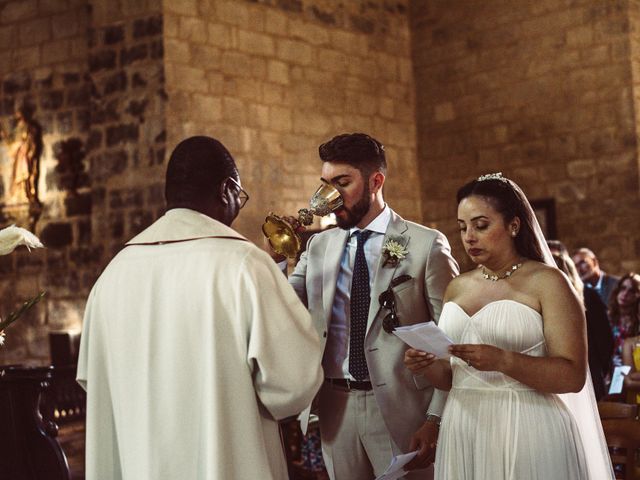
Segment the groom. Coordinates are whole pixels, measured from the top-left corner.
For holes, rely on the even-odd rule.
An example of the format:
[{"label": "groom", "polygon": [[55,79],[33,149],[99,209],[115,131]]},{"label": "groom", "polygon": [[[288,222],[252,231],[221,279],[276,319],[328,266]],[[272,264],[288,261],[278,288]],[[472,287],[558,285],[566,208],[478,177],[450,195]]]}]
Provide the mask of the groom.
[{"label": "groom", "polygon": [[[402,219],[384,202],[383,189],[387,167],[383,145],[372,137],[361,133],[338,135],[318,148],[322,162],[322,180],[334,186],[342,195],[345,205],[335,212],[338,227],[312,236],[289,281],[309,310],[323,343],[325,380],[319,394],[319,415],[323,454],[331,480],[369,480],[382,474],[394,455],[420,449],[420,456],[410,466],[421,469],[431,463],[443,401],[431,402],[433,389],[422,377],[414,377],[403,365],[402,359],[407,346],[392,333],[393,326],[438,320],[442,307],[442,297],[449,281],[458,274],[458,267],[451,255],[447,238],[439,232]],[[415,470],[405,478],[431,478],[426,470]],[[430,403],[429,411],[439,414],[425,416]]]}]

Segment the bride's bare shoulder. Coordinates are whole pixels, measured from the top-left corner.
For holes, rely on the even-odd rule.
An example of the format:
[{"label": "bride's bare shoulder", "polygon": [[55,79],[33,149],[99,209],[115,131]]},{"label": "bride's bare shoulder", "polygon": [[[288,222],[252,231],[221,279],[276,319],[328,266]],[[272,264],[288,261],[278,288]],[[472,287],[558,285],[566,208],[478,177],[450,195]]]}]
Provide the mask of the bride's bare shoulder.
[{"label": "bride's bare shoulder", "polygon": [[478,277],[478,269],[473,269],[473,270],[463,273],[458,276],[451,281],[448,286],[446,290],[444,300],[447,301],[456,297],[462,292],[467,291],[471,285]]},{"label": "bride's bare shoulder", "polygon": [[538,287],[546,291],[555,288],[562,288],[568,285],[568,279],[558,268],[550,266],[540,262],[530,261],[528,266],[529,278],[533,286]]}]

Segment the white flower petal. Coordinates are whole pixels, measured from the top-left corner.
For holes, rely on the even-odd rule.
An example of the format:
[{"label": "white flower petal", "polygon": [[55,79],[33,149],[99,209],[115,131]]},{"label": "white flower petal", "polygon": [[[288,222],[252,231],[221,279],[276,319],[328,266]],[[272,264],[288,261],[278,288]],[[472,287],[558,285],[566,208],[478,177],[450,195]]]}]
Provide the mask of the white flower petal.
[{"label": "white flower petal", "polygon": [[0,255],[5,255],[11,253],[18,245],[24,245],[28,248],[40,248],[44,246],[34,234],[23,228],[13,225],[0,230]]}]

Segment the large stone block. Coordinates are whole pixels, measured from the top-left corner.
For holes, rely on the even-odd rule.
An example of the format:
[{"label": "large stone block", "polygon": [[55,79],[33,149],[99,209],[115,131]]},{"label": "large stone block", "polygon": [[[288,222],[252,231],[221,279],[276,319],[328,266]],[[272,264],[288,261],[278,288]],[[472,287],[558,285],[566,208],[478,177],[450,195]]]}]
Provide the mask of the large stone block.
[{"label": "large stone block", "polygon": [[[227,111],[223,107],[223,101],[218,97],[213,97],[206,95],[194,94],[193,97],[190,110],[192,113],[190,116],[193,120],[205,123],[213,123],[218,122],[223,119],[223,113]],[[227,121],[226,115],[224,117]]]},{"label": "large stone block", "polygon": [[171,88],[179,87],[179,88],[189,92],[201,92],[206,93],[208,89],[208,82],[204,70],[200,68],[196,68],[188,66],[178,65],[168,63],[165,64],[166,72],[166,85]]},{"label": "large stone block", "polygon": [[47,18],[39,18],[23,23],[19,25],[19,38],[21,46],[28,46],[43,43],[51,38],[51,21]]},{"label": "large stone block", "polygon": [[[164,43],[164,47],[167,61],[178,63],[187,64],[191,63],[191,45],[186,41],[173,38],[167,38]],[[196,65],[201,63],[194,61]]]},{"label": "large stone block", "polygon": [[244,102],[238,99],[226,97],[222,99],[222,112],[224,121],[233,124],[241,126],[247,123],[247,108]]},{"label": "large stone block", "polygon": [[184,40],[199,43],[203,43],[207,42],[208,36],[207,25],[204,19],[196,17],[187,17],[185,16],[180,19],[179,37]]},{"label": "large stone block", "polygon": [[276,60],[270,60],[267,65],[268,72],[267,75],[267,81],[273,82],[284,85],[288,85],[290,82],[289,73],[290,69],[288,64],[284,62]]},{"label": "large stone block", "polygon": [[61,248],[72,244],[73,239],[71,223],[61,222],[52,222],[45,226],[40,234],[41,241],[49,248],[55,249],[56,248]]},{"label": "large stone block", "polygon": [[254,55],[272,56],[275,51],[275,44],[273,39],[271,36],[240,29],[237,30],[237,37],[238,49],[242,52],[248,53]]},{"label": "large stone block", "polygon": [[84,28],[86,28],[86,24],[81,23],[81,18],[77,10],[72,10],[60,15],[53,16],[51,20],[51,25],[52,35],[54,39],[66,38],[80,34],[84,36]]},{"label": "large stone block", "polygon": [[[333,41],[334,36],[341,34],[343,32],[337,31],[332,31],[330,36],[328,29],[315,23],[305,21],[292,18],[288,22],[289,27],[288,32],[290,37],[318,46],[330,44],[330,37]],[[285,30],[281,30],[280,32],[272,32],[274,33],[281,33]]]},{"label": "large stone block", "polygon": [[169,2],[163,2],[163,5],[166,12],[184,15],[190,16],[198,11],[198,0],[173,0]]},{"label": "large stone block", "polygon": [[215,46],[220,47],[224,49],[229,49],[234,47],[234,36],[231,28],[227,25],[217,23],[213,23],[209,22],[207,26],[208,34],[208,43]]},{"label": "large stone block", "polygon": [[36,68],[41,65],[41,55],[40,46],[32,46],[30,47],[18,48],[12,51],[12,67],[16,70],[23,70]]},{"label": "large stone block", "polygon": [[308,65],[312,63],[313,59],[313,48],[308,44],[300,41],[285,39],[278,39],[276,47],[277,57],[283,61],[295,64]]},{"label": "large stone block", "polygon": [[0,5],[0,23],[7,24],[31,18],[36,17],[38,13],[38,0],[10,0]]}]

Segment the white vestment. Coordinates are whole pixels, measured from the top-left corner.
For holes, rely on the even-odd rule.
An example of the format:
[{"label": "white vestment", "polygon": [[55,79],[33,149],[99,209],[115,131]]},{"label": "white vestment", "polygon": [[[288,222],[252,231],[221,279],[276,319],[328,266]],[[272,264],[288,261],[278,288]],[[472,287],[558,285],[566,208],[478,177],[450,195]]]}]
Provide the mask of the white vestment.
[{"label": "white vestment", "polygon": [[287,479],[287,471],[277,420],[297,414],[312,400],[322,381],[320,342],[309,315],[270,257],[230,228],[202,214],[188,209],[173,209],[126,245],[107,267],[91,291],[85,314],[77,376],[87,393],[86,479],[91,480],[222,480]]}]

